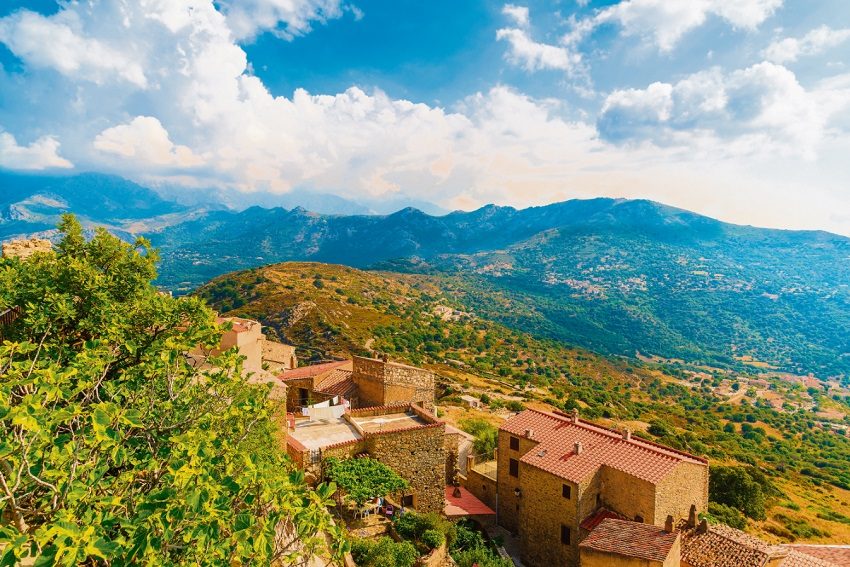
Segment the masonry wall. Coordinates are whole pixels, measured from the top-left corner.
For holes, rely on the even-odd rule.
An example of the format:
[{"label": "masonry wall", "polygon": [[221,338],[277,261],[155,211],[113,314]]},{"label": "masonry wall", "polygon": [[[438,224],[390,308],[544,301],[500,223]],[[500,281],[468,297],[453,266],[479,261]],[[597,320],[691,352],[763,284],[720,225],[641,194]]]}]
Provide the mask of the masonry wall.
[{"label": "masonry wall", "polygon": [[581,549],[580,558],[581,567],[680,567],[680,547],[677,539],[666,560],[662,562],[630,557],[583,548]]},{"label": "masonry wall", "polygon": [[497,510],[497,482],[494,480],[471,469],[467,469],[467,474],[462,479],[461,484],[471,493],[493,510]]},{"label": "masonry wall", "polygon": [[354,357],[352,379],[358,387],[360,403],[365,406],[375,405],[379,406],[399,404],[418,403],[432,412],[434,405],[434,386],[435,382],[433,372],[404,365],[360,357]]},{"label": "masonry wall", "polygon": [[672,515],[675,522],[688,518],[691,505],[695,505],[697,514],[706,511],[708,506],[708,466],[682,462],[659,483],[656,494],[654,525],[663,526],[668,515]]},{"label": "masonry wall", "polygon": [[[519,471],[521,488],[519,515],[520,551],[523,564],[532,567],[550,567],[554,566],[575,567],[579,566],[579,540],[578,525],[581,520],[578,514],[578,504],[577,487],[561,478],[530,465],[520,463]],[[568,526],[571,532],[569,545],[561,542],[561,525]],[[567,499],[562,496],[562,487],[566,483],[572,488],[571,498]]]},{"label": "masonry wall", "polygon": [[519,528],[520,499],[515,494],[515,489],[520,487],[520,483],[522,479],[522,470],[518,478],[509,475],[509,463],[512,458],[518,460],[527,452],[537,445],[535,441],[519,436],[519,450],[511,450],[509,441],[512,435],[505,431],[500,430],[498,434],[497,456],[498,506],[497,512],[499,525],[514,533],[518,533]]},{"label": "masonry wall", "polygon": [[601,471],[601,479],[600,490],[602,505],[624,516],[630,520],[664,526],[664,518],[659,525],[655,520],[656,515],[655,506],[656,487],[651,483],[608,466],[602,466]]},{"label": "masonry wall", "polygon": [[366,435],[365,444],[370,455],[393,469],[410,483],[410,490],[414,498],[414,507],[420,512],[441,512],[444,507],[444,493],[446,484],[444,439],[445,427],[443,423],[437,423],[417,428]]}]

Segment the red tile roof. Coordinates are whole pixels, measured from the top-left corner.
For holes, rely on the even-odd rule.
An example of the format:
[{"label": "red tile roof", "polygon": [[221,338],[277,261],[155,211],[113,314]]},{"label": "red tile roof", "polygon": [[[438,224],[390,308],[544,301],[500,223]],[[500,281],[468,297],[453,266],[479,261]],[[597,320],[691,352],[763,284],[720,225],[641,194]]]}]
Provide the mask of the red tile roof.
[{"label": "red tile roof", "polygon": [[609,518],[604,520],[580,543],[579,547],[584,549],[653,561],[664,562],[667,558],[680,535],[675,532],[667,532],[657,526],[630,521]]},{"label": "red tile roof", "polygon": [[690,529],[682,532],[682,546],[681,559],[694,567],[764,567],[770,560],[788,556],[791,551],[778,546],[774,546],[741,531],[722,524],[710,525],[705,533],[697,529]]},{"label": "red tile roof", "polygon": [[352,376],[352,371],[337,368],[333,370],[321,379],[314,387],[317,392],[333,396],[342,396],[348,398],[353,394],[356,389],[356,385],[353,381]]},{"label": "red tile roof", "polygon": [[[527,409],[505,422],[499,429],[524,438],[526,431],[531,431],[531,440],[539,443],[520,458],[522,462],[549,472],[577,484],[604,465],[616,469],[654,484],[660,481],[679,464],[685,462],[707,466],[706,460],[635,437],[626,440],[620,433],[578,418],[574,423],[572,418],[563,414]],[[576,443],[581,443],[582,451],[577,454],[574,448]]]},{"label": "red tile roof", "polygon": [[782,546],[793,550],[792,553],[786,561],[782,563],[782,567],[795,567],[850,566],[850,545],[815,545],[798,544]]},{"label": "red tile roof", "polygon": [[606,508],[601,508],[586,518],[580,523],[580,527],[585,530],[590,531],[594,530],[600,523],[606,519],[618,519],[623,520],[627,519],[623,516]]},{"label": "red tile roof", "polygon": [[[444,514],[448,517],[462,517],[474,515],[495,515],[496,513],[482,501],[472,494],[464,487],[445,486],[445,501]],[[459,491],[460,496],[455,496],[455,490]]]},{"label": "red tile roof", "polygon": [[339,367],[350,363],[350,361],[335,361],[307,366],[300,367],[285,371],[278,375],[283,381],[308,378],[314,377]]}]

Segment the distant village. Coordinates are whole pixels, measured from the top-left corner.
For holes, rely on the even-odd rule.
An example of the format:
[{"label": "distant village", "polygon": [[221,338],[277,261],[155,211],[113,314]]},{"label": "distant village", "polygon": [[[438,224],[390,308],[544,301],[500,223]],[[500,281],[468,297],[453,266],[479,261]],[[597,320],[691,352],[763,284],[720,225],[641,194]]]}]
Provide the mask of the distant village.
[{"label": "distant village", "polygon": [[[299,366],[294,347],[266,340],[260,322],[239,318],[225,318],[220,321],[230,327],[222,339],[221,349],[236,347],[245,358],[244,367],[249,381],[272,383],[271,395],[286,401],[286,416],[281,421],[281,438],[291,459],[316,483],[324,478],[323,466],[328,458],[351,459],[367,456],[384,463],[408,481],[409,487],[393,504],[397,509],[440,513],[452,520],[464,518],[474,521],[496,541],[502,542],[499,553],[516,565],[580,567],[834,567],[847,564],[850,546],[810,545],[772,545],[734,528],[700,519],[708,506],[708,460],[637,437],[629,430],[616,431],[582,418],[579,414],[526,409],[507,418],[499,428],[496,453],[485,460],[473,454],[472,436],[437,418],[435,394],[436,375],[430,371],[391,361],[384,356],[352,358]],[[453,565],[451,557],[444,553],[419,561],[424,565]],[[367,530],[371,537],[388,531],[390,522],[375,522]]]}]

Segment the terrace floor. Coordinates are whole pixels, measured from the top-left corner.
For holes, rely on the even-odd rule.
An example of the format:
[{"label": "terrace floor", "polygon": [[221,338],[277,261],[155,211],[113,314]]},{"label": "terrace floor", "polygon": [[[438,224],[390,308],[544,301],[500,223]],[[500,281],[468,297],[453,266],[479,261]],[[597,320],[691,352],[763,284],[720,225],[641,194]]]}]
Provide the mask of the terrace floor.
[{"label": "terrace floor", "polygon": [[314,450],[338,443],[360,439],[361,437],[353,425],[343,418],[313,421],[305,420],[296,420],[294,431],[290,430],[288,434],[308,449]]},{"label": "terrace floor", "polygon": [[372,433],[388,430],[407,429],[429,424],[425,420],[415,414],[409,413],[396,413],[387,415],[368,417],[353,417],[352,420],[356,422],[365,432]]}]

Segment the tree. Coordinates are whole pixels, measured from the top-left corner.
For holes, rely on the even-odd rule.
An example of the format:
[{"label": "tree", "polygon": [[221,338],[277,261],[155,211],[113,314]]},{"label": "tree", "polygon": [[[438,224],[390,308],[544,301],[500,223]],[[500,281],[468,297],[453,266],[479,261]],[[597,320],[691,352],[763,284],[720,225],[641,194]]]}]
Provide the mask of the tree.
[{"label": "tree", "polygon": [[766,518],[765,505],[765,495],[762,486],[758,480],[766,480],[766,478],[757,480],[745,467],[735,466],[714,466],[710,468],[709,491],[710,500],[736,509],[752,519],[760,520]]},{"label": "tree", "polygon": [[497,445],[498,439],[498,429],[483,418],[466,418],[459,422],[460,428],[475,437],[473,445],[476,455],[483,457],[492,455]]},{"label": "tree", "polygon": [[89,242],[74,217],[64,216],[60,225],[62,237],[54,253],[38,254],[26,260],[0,259],[0,310],[17,305],[23,314],[4,330],[0,354],[0,517],[10,520],[0,524],[1,565],[9,565],[33,556],[37,565],[120,564],[268,564],[275,560],[290,564],[325,547],[325,532],[331,535],[333,554],[341,554],[346,546],[339,530],[331,525],[327,509],[334,487],[322,485],[311,491],[280,449],[273,417],[277,411],[265,387],[247,385],[235,350],[209,360],[213,369],[198,369],[186,354],[199,345],[218,345],[221,333],[213,314],[199,299],[169,297],[152,287],[157,255],[143,238],[129,246],[100,228]]},{"label": "tree", "polygon": [[377,460],[367,457],[360,457],[351,459],[328,458],[325,463],[326,476],[334,482],[345,494],[359,505],[363,505],[367,500],[378,497],[382,497],[408,488],[408,482],[389,467]]}]

